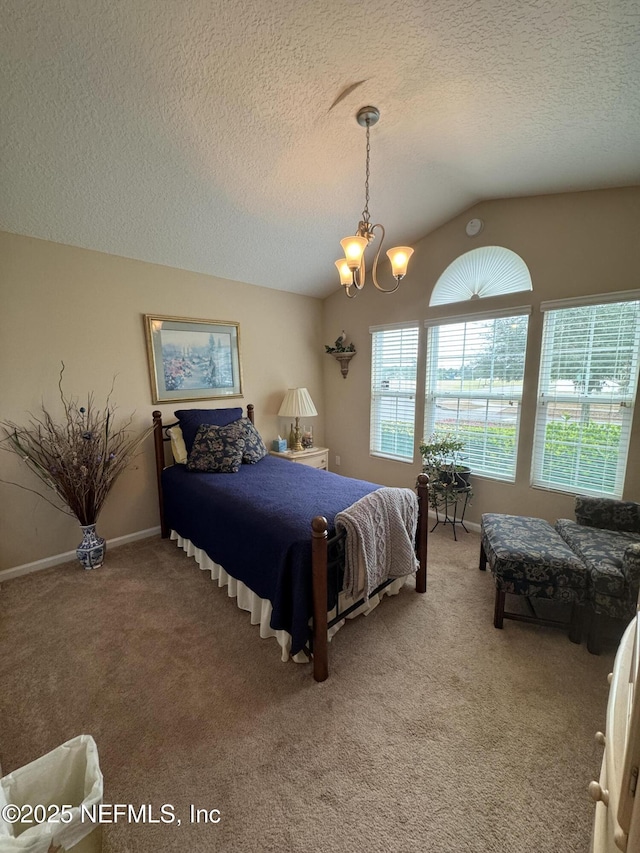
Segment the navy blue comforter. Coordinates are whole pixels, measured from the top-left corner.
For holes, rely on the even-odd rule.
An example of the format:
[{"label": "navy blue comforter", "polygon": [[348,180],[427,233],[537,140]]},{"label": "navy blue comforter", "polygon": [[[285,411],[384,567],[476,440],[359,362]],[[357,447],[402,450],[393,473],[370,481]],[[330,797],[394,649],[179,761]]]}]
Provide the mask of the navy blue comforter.
[{"label": "navy blue comforter", "polygon": [[259,596],[272,602],[271,628],[287,630],[292,636],[292,655],[301,650],[308,640],[308,622],[312,612],[311,547],[311,520],[320,514],[327,518],[331,535],[335,515],[380,486],[366,481],[351,479],[269,455],[254,465],[243,464],[237,474],[211,474],[187,471],[185,465],[175,465],[164,470],[162,476],[166,520],[169,527],[204,551],[231,575],[245,584]]}]

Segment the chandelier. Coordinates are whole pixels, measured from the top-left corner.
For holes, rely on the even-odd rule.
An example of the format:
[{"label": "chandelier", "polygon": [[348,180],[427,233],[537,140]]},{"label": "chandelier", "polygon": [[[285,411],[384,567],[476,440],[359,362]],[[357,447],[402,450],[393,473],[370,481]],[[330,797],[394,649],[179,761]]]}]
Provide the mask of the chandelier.
[{"label": "chandelier", "polygon": [[[386,253],[390,260],[392,268],[392,274],[396,281],[395,286],[388,288],[381,287],[377,279],[377,265],[385,234],[385,228],[380,224],[371,225],[369,209],[370,145],[370,127],[378,122],[381,113],[376,107],[366,106],[359,110],[356,117],[359,125],[366,127],[366,160],[365,205],[355,236],[343,238],[340,242],[346,256],[335,263],[340,276],[340,283],[344,286],[347,297],[354,298],[357,292],[364,287],[366,273],[364,255],[366,248],[375,237],[374,230],[380,229],[380,242],[372,264],[371,275],[373,283],[378,290],[388,293],[393,293],[398,289],[400,281],[406,273],[409,260],[414,250],[405,246],[389,249]],[[351,291],[352,285],[357,290],[353,294]]]}]

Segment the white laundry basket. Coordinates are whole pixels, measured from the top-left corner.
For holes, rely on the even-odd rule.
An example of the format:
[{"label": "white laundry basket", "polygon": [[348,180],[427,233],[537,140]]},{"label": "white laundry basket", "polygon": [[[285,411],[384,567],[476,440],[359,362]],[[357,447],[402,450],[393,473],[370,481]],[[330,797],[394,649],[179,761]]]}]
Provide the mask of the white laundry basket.
[{"label": "white laundry basket", "polygon": [[80,735],[30,763],[0,779],[0,853],[44,853],[71,850],[75,853],[99,853],[102,846],[101,826],[91,821],[91,806],[102,804],[103,792],[103,778],[100,770],[96,743],[91,735]]}]

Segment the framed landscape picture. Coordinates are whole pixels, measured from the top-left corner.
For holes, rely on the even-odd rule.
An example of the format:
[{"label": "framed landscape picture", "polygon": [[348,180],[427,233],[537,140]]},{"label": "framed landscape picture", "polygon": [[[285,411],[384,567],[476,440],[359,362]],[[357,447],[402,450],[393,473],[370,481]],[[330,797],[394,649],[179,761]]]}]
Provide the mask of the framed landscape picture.
[{"label": "framed landscape picture", "polygon": [[242,381],[239,340],[239,324],[234,322],[215,321],[154,315],[144,315],[153,403],[213,399],[242,396]]}]

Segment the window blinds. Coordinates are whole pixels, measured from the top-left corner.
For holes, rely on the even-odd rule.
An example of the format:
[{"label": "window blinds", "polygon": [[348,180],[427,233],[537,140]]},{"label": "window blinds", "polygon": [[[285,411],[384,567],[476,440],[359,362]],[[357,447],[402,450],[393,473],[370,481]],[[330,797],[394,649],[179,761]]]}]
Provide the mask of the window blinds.
[{"label": "window blinds", "polygon": [[425,412],[425,434],[452,433],[464,442],[464,460],[475,473],[514,482],[529,312],[525,307],[521,312],[508,315],[496,312],[493,316],[481,315],[479,319],[430,325],[428,337]]},{"label": "window blinds", "polygon": [[372,341],[370,440],[370,452],[375,455],[411,462],[414,456],[415,404],[418,347],[418,325],[409,326],[375,327],[371,329]]},{"label": "window blinds", "polygon": [[630,435],[632,412],[636,394],[640,345],[640,301],[606,302],[587,305],[549,309],[545,310],[531,484],[565,492],[592,494],[618,498],[622,496]]}]

